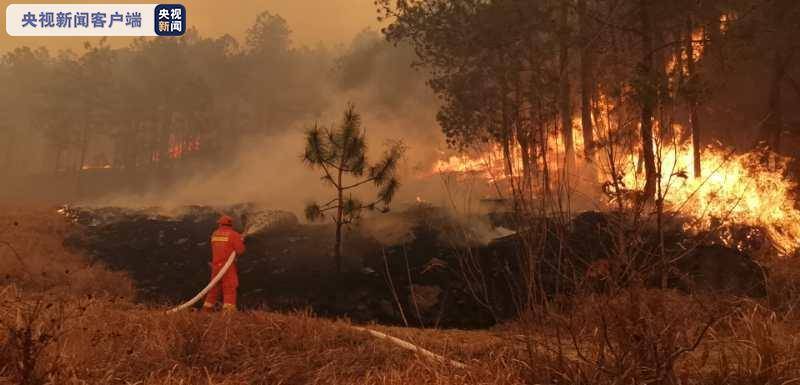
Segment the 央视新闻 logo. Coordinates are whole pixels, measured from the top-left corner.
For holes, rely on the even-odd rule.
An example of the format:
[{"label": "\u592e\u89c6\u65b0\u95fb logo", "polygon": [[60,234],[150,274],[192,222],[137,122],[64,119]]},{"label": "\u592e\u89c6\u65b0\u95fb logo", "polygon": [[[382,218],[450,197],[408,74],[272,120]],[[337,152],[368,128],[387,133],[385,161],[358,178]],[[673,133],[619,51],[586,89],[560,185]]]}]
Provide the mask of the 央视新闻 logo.
[{"label": "\u592e\u89c6\u65b0\u95fb logo", "polygon": [[155,7],[155,33],[159,36],[179,36],[184,34],[186,30],[186,10],[184,6],[180,4],[160,4]]}]

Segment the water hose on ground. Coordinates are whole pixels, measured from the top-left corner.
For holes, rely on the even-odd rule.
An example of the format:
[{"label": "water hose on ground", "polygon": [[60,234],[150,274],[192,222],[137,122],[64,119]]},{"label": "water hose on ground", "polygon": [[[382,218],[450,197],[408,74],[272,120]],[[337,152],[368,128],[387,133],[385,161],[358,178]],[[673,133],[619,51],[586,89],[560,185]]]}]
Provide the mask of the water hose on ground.
[{"label": "water hose on ground", "polygon": [[180,311],[193,305],[205,296],[211,288],[212,288],[221,280],[224,275],[232,265],[234,261],[236,256],[236,252],[235,251],[230,254],[228,259],[216,276],[215,275],[209,284],[194,297],[188,301],[178,306],[167,311],[167,313],[174,313]]},{"label": "water hose on ground", "polygon": [[[423,356],[434,361],[451,365],[457,368],[466,368],[466,365],[457,361],[449,359],[406,341],[374,330],[356,326],[350,326],[354,330],[368,333],[374,337],[388,341],[395,345],[414,352],[418,353]],[[195,304],[206,295],[208,291],[218,283],[233,263],[236,257],[236,253],[232,252],[226,262],[216,276],[215,275],[209,284],[194,297],[188,301],[167,311],[167,313],[176,313]]]},{"label": "water hose on ground", "polygon": [[370,329],[355,326],[351,326],[352,329],[368,333],[376,338],[386,340],[400,347],[418,353],[427,358],[438,362],[451,365],[457,368],[466,368],[467,366],[463,363],[449,359],[401,339]]}]

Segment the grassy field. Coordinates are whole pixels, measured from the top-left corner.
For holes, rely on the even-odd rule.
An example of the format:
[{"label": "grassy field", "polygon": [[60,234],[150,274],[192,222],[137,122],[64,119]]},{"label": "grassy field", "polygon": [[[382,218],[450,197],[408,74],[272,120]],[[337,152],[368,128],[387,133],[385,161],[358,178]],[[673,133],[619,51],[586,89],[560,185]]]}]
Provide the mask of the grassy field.
[{"label": "grassy field", "polygon": [[63,247],[63,239],[71,233],[71,225],[55,213],[55,208],[19,205],[2,207],[0,241],[11,243],[0,248],[0,384],[522,384],[554,383],[563,384],[787,384],[800,382],[800,323],[796,313],[798,280],[792,262],[774,266],[771,274],[769,298],[759,301],[682,295],[671,291],[631,289],[613,296],[601,295],[565,299],[563,304],[484,331],[437,330],[361,325],[399,338],[466,365],[464,369],[432,360],[353,328],[348,320],[321,319],[308,312],[281,314],[256,311],[231,314],[187,312],[165,315],[165,309],[132,303],[133,288],[123,274],[114,273]]}]

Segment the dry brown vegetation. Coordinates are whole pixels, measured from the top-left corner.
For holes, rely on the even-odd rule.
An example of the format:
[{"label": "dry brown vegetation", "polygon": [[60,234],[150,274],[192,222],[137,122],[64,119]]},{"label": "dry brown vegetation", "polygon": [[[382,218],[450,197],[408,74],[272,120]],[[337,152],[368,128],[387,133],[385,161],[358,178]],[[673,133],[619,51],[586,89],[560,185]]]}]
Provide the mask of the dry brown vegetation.
[{"label": "dry brown vegetation", "polygon": [[0,284],[14,284],[18,287],[41,291],[66,291],[75,295],[96,294],[105,294],[129,298],[133,293],[132,286],[123,274],[109,271],[100,265],[64,246],[64,239],[73,232],[72,224],[56,213],[57,207],[44,206],[33,204],[22,204],[10,205],[0,205],[0,265]]},{"label": "dry brown vegetation", "polygon": [[800,380],[798,321],[795,308],[798,270],[788,261],[770,271],[770,298],[761,302],[703,296],[689,296],[670,291],[634,288],[622,290],[616,295],[590,295],[560,300],[541,311],[486,331],[440,330],[369,326],[468,365],[465,370],[432,361],[353,329],[347,320],[334,321],[317,318],[309,313],[281,314],[257,311],[232,314],[185,313],[166,315],[164,309],[133,304],[126,278],[97,266],[89,267],[83,258],[64,249],[62,242],[70,227],[51,209],[17,207],[5,209],[2,228],[25,264],[24,270],[12,251],[1,252],[5,283],[0,286],[0,384],[465,384],[559,383],[564,384],[787,384]]}]

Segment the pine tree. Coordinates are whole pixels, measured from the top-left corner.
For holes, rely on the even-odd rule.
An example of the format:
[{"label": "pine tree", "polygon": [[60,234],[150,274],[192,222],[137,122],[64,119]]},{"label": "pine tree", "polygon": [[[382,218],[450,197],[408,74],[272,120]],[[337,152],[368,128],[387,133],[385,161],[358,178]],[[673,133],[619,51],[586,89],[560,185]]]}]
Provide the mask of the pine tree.
[{"label": "pine tree", "polygon": [[[309,167],[323,171],[322,181],[335,189],[336,195],[324,204],[313,202],[306,207],[305,213],[308,220],[319,220],[329,215],[336,228],[334,255],[337,272],[342,272],[342,227],[359,219],[363,210],[373,210],[388,211],[388,206],[400,185],[396,175],[397,165],[403,154],[405,147],[401,142],[396,142],[387,149],[381,160],[369,166],[366,155],[367,149],[365,133],[361,126],[361,119],[353,104],[347,104],[342,121],[338,129],[334,127],[326,129],[316,126],[307,131],[304,161]],[[366,203],[353,196],[354,190],[371,182],[378,189],[376,200]]]}]

